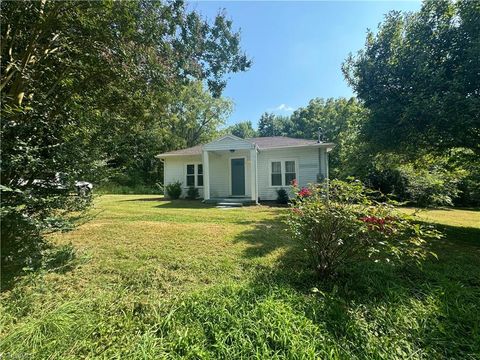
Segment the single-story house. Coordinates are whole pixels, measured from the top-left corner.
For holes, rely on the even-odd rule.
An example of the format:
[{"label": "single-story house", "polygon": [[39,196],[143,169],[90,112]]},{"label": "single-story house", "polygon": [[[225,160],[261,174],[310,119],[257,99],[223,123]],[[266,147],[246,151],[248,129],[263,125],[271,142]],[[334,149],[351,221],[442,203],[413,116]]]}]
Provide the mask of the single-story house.
[{"label": "single-story house", "polygon": [[334,144],[312,140],[291,138],[280,136],[242,139],[233,135],[226,135],[209,143],[157,155],[164,163],[164,184],[180,181],[183,187],[184,196],[190,186],[199,188],[200,195],[207,203],[232,198],[254,202],[277,199],[277,189],[283,188],[288,189],[292,180],[296,179],[300,187],[312,183],[316,183],[328,178],[328,153],[333,149]]}]

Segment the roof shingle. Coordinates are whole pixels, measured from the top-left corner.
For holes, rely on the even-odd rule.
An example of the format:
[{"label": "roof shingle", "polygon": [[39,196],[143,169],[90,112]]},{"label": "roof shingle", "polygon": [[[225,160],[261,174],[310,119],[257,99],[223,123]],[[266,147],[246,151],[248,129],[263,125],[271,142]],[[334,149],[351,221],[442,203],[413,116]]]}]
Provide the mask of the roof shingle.
[{"label": "roof shingle", "polygon": [[[273,148],[286,147],[305,146],[318,144],[317,140],[301,139],[293,138],[281,136],[275,136],[271,137],[260,137],[250,138],[244,139],[257,145],[259,149],[266,149]],[[166,155],[170,156],[177,155],[181,155],[185,156],[190,155],[202,155],[202,150],[203,144],[200,144],[193,147],[168,152],[157,155],[159,157]],[[323,144],[328,145],[328,142]]]}]

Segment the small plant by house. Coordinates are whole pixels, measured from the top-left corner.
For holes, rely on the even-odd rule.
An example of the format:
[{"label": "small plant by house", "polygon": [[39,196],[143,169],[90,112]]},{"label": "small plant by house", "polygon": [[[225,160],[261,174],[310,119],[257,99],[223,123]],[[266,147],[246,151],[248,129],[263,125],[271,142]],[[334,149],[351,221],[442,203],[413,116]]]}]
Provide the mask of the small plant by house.
[{"label": "small plant by house", "polygon": [[279,204],[284,204],[282,205],[288,204],[289,200],[289,197],[287,192],[286,189],[285,189],[282,188],[277,190],[277,197],[276,202]]},{"label": "small plant by house", "polygon": [[315,269],[320,277],[327,277],[335,274],[340,267],[350,261],[363,257],[373,261],[404,262],[412,259],[418,261],[423,260],[429,253],[424,246],[426,239],[440,238],[440,233],[431,227],[415,223],[406,215],[398,211],[389,203],[372,200],[371,191],[367,190],[361,182],[345,182],[333,179],[329,184],[325,183],[309,187],[299,188],[294,184],[292,188],[295,195],[287,222],[293,235],[297,240],[302,241]]},{"label": "small plant by house", "polygon": [[170,199],[177,199],[181,196],[182,192],[182,183],[179,181],[177,181],[166,185],[165,189],[167,194]]},{"label": "small plant by house", "polygon": [[195,187],[192,186],[188,188],[187,195],[187,199],[194,200],[198,199],[200,197],[199,193],[199,189]]}]

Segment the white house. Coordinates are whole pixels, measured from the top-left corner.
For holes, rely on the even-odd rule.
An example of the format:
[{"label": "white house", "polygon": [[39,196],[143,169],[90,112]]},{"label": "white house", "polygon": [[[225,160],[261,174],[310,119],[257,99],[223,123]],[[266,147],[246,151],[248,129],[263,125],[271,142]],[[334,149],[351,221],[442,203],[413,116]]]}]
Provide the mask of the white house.
[{"label": "white house", "polygon": [[157,155],[164,163],[164,183],[169,184],[178,181],[182,183],[184,196],[189,186],[198,187],[201,196],[207,202],[213,202],[232,198],[257,203],[264,200],[275,200],[277,196],[277,190],[281,188],[288,189],[292,180],[296,179],[300,187],[312,183],[316,183],[328,177],[328,154],[335,144],[303,139],[297,139],[286,137],[263,137],[244,139],[231,135],[227,135],[209,143]]}]

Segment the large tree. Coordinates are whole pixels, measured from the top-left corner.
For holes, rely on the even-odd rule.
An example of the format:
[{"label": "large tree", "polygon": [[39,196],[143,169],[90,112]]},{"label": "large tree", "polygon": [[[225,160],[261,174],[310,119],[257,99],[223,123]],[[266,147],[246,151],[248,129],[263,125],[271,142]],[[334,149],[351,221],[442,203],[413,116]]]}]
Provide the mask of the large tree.
[{"label": "large tree", "polygon": [[261,116],[258,123],[258,135],[262,137],[279,136],[283,135],[283,122],[276,114],[264,112]]},{"label": "large tree", "polygon": [[336,146],[330,156],[330,163],[331,173],[333,177],[345,177],[356,173],[360,158],[364,160],[368,153],[364,145],[359,138],[359,128],[365,122],[367,115],[367,111],[355,98],[347,99],[343,98],[333,99],[314,98],[310,101],[307,106],[301,107],[294,112],[290,118],[283,121],[284,133],[291,137],[313,139],[324,141],[334,142]]},{"label": "large tree", "polygon": [[413,13],[392,12],[387,15],[376,33],[369,31],[364,49],[347,59],[343,67],[346,78],[361,100],[370,111],[371,115],[362,130],[366,140],[378,149],[419,155],[428,151],[444,153],[450,148],[463,147],[480,154],[480,2],[473,0],[424,1],[420,11]]},{"label": "large tree", "polygon": [[251,138],[257,136],[257,132],[256,131],[253,127],[253,125],[251,121],[243,121],[230,126],[226,128],[224,132],[227,133],[232,134],[238,137],[243,138]]},{"label": "large tree", "polygon": [[[38,245],[41,230],[59,224],[55,218],[82,207],[87,201],[68,194],[77,179],[93,180],[115,162],[121,162],[124,153],[139,154],[147,144],[162,144],[163,150],[182,145],[172,140],[178,137],[171,122],[183,123],[177,131],[184,131],[186,122],[196,123],[187,127],[192,130],[191,143],[203,139],[198,127],[211,131],[211,114],[199,105],[194,105],[188,94],[207,100],[213,107],[225,85],[225,74],[246,70],[251,64],[239,47],[239,33],[232,31],[232,24],[221,12],[211,23],[204,20],[195,12],[187,11],[181,1],[164,2],[156,1],[113,2],[109,1],[41,1],[34,2],[1,1],[1,135],[2,165],[1,171],[2,195],[2,267],[30,257],[36,252],[26,248],[30,238]],[[58,173],[62,173],[67,191],[61,193],[53,180]],[[186,110],[174,110],[178,99],[186,105]],[[200,82],[209,86],[206,90],[199,88]],[[190,110],[196,106],[199,111],[196,116]]]}]

